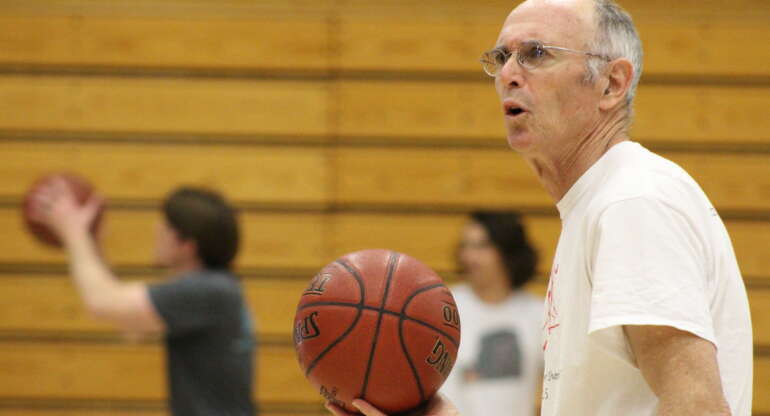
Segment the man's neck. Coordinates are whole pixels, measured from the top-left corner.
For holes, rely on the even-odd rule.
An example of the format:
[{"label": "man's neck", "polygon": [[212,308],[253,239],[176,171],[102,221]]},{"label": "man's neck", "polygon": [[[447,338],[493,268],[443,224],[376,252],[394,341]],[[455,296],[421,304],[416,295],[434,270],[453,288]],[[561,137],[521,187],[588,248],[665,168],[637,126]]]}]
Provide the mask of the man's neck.
[{"label": "man's neck", "polygon": [[180,264],[171,267],[170,271],[172,275],[180,275],[187,274],[203,270],[203,267],[200,262],[188,262]]},{"label": "man's neck", "polygon": [[485,303],[490,304],[497,304],[506,300],[512,292],[512,290],[506,282],[505,284],[480,286],[481,285],[471,285],[472,290],[477,297]]},{"label": "man's neck", "polygon": [[580,138],[564,146],[554,149],[552,155],[548,153],[524,157],[533,168],[546,190],[556,202],[560,201],[579,178],[615,144],[628,140],[626,132],[626,124],[621,114],[617,114],[613,118],[603,123],[599,123]]}]

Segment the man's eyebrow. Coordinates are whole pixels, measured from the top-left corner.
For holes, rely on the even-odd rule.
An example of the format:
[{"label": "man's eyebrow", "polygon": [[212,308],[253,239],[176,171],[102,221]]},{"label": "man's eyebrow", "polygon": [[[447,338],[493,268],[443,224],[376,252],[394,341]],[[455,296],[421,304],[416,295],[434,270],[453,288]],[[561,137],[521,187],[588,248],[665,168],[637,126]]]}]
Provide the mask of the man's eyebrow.
[{"label": "man's eyebrow", "polygon": [[493,51],[497,51],[505,53],[509,53],[511,51],[504,45],[497,45],[497,46],[490,50],[490,52]]}]

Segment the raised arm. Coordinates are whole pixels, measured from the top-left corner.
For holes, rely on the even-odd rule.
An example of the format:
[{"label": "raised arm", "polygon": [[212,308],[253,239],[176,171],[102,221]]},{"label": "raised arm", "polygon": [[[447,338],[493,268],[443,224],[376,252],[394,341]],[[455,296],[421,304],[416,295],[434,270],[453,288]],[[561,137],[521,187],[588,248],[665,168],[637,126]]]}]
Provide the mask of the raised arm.
[{"label": "raised arm", "polygon": [[127,283],[119,281],[102,259],[99,248],[89,230],[102,202],[99,198],[94,197],[84,205],[79,205],[67,184],[62,181],[56,181],[40,192],[33,205],[33,217],[51,228],[63,243],[68,255],[71,276],[88,312],[96,318],[111,322],[125,332],[132,333],[160,332],[164,330],[164,324],[151,303],[146,285],[137,282]]}]

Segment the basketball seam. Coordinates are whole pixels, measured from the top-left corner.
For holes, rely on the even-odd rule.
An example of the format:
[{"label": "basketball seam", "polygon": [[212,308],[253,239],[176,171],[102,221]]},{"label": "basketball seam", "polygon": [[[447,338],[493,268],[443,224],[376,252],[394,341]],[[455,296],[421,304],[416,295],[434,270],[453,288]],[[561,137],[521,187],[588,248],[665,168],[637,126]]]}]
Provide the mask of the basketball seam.
[{"label": "basketball seam", "polygon": [[446,286],[442,283],[437,283],[432,285],[426,286],[415,291],[407,298],[402,307],[400,315],[402,320],[407,319],[427,327],[443,335],[449,339],[452,343],[459,347],[459,342],[451,336],[442,330],[428,323],[418,319],[411,317],[406,314],[406,310],[411,302],[418,294],[441,287],[446,288]]},{"label": "basketball seam", "polygon": [[411,370],[419,392],[421,402],[425,400],[425,395],[424,390],[422,384],[420,380],[419,374],[410,356],[406,347],[403,335],[403,324],[404,320],[402,315],[400,315],[399,323],[398,328],[399,339],[401,346],[402,350]]},{"label": "basketball seam", "polygon": [[402,307],[401,312],[399,315],[399,337],[402,350],[412,371],[415,380],[421,397],[421,401],[425,400],[425,394],[420,379],[419,374],[406,347],[403,336],[403,322],[408,319],[421,323],[444,335],[457,345],[454,339],[437,328],[435,328],[431,325],[407,316],[406,314],[406,310],[411,301],[419,294],[440,287],[445,287],[443,284],[439,283],[421,288],[415,291],[407,298]]},{"label": "basketball seam", "polygon": [[365,398],[368,385],[370,371],[373,363],[374,355],[376,348],[385,306],[389,292],[389,290],[393,275],[397,266],[398,261],[400,257],[398,253],[391,252],[388,264],[385,287],[380,308],[373,338],[372,345],[361,389],[361,398]]},{"label": "basketball seam", "polygon": [[344,267],[354,278],[359,283],[360,299],[359,304],[350,304],[350,306],[357,306],[357,315],[349,327],[336,339],[325,348],[308,366],[305,375],[307,377],[318,363],[327,353],[347,336],[356,326],[363,312],[363,306],[365,299],[365,287],[363,283],[363,280],[357,270],[351,266],[340,260],[335,261]]},{"label": "basketball seam", "polygon": [[361,310],[368,310],[398,317],[402,320],[408,320],[434,331],[448,338],[455,346],[459,346],[458,341],[453,336],[433,325],[422,320],[401,313],[369,306],[346,302],[333,302],[325,301],[323,302],[316,302],[304,305],[299,308],[301,310],[310,307],[337,306],[355,308]]}]

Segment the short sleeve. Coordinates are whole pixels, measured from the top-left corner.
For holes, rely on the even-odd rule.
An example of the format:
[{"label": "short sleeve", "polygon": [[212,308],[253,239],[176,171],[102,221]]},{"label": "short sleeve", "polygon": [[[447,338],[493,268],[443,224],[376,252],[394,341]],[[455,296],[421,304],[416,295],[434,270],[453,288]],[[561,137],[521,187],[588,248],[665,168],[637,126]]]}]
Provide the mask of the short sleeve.
[{"label": "short sleeve", "polygon": [[[624,325],[649,325],[670,326],[693,334],[716,344],[710,311],[704,251],[694,227],[695,222],[687,218],[679,211],[657,200],[640,197],[613,203],[600,215],[596,228],[590,277],[592,286],[590,309],[589,333]],[[606,339],[615,343],[619,342],[618,331]]]},{"label": "short sleeve", "polygon": [[233,291],[223,277],[207,276],[194,276],[148,286],[151,301],[166,325],[168,336],[175,336],[206,329],[226,320],[233,305],[239,298],[233,295]]}]

